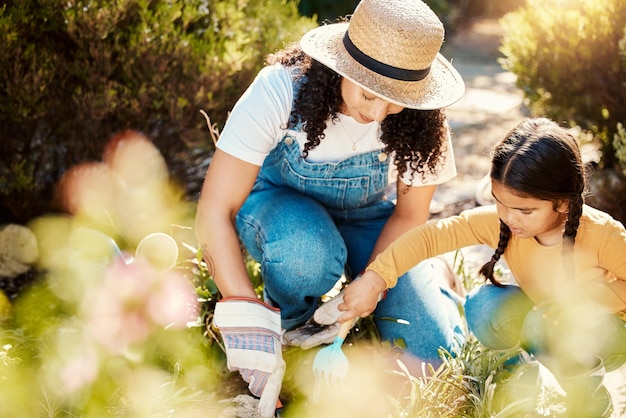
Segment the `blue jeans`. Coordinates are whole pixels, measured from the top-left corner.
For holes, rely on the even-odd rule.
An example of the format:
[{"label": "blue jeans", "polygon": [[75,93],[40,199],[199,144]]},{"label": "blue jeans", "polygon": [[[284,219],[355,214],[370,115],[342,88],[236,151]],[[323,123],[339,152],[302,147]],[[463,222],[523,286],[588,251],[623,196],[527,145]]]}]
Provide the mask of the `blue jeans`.
[{"label": "blue jeans", "polygon": [[[394,206],[386,194],[388,161],[378,161],[378,151],[359,155],[336,163],[308,163],[302,159],[296,141],[287,136],[266,159],[253,190],[237,215],[236,222],[239,235],[250,255],[260,263],[266,298],[281,309],[282,325],[284,329],[291,329],[306,322],[318,306],[319,298],[330,290],[346,271],[351,278],[364,269],[376,241]],[[380,302],[375,312],[375,317],[382,339],[390,341],[402,339],[410,352],[424,360],[439,360],[438,351],[440,347],[451,350],[464,342],[462,321],[455,297],[441,288],[425,262],[418,265],[398,280],[398,285],[389,291],[386,298]]]},{"label": "blue jeans", "polygon": [[581,339],[596,340],[602,339],[602,344],[590,344],[590,352],[581,354],[579,350],[586,350],[585,345],[579,344],[575,347],[568,346],[565,337],[569,333],[580,332],[580,328],[574,327],[564,329],[555,324],[553,313],[548,306],[533,310],[534,304],[518,286],[508,285],[500,288],[489,284],[476,288],[468,294],[465,306],[465,311],[469,329],[483,345],[496,350],[506,350],[519,347],[534,355],[554,372],[565,364],[570,364],[578,360],[569,357],[572,352],[577,352],[578,357],[594,358],[598,357],[602,358],[606,370],[611,371],[623,365],[626,360],[626,323],[614,315],[607,314],[594,319],[592,327],[586,327],[587,335],[582,335]]}]

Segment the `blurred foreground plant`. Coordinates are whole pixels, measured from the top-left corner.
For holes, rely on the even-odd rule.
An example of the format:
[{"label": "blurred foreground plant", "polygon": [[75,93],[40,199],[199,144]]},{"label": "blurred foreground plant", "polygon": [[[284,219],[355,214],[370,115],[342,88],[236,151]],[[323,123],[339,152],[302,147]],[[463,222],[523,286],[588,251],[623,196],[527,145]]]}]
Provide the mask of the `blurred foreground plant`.
[{"label": "blurred foreground plant", "polygon": [[203,334],[197,288],[207,288],[189,267],[191,255],[180,257],[179,250],[187,242],[194,243],[191,227],[193,211],[170,183],[163,158],[149,139],[132,130],[113,137],[104,150],[102,161],[93,161],[72,168],[57,188],[59,203],[66,213],[37,218],[29,225],[37,238],[39,250],[37,281],[15,300],[10,317],[3,322],[0,331],[0,401],[3,417],[46,416],[123,417],[187,417],[216,415],[219,407],[215,397],[222,364]]}]

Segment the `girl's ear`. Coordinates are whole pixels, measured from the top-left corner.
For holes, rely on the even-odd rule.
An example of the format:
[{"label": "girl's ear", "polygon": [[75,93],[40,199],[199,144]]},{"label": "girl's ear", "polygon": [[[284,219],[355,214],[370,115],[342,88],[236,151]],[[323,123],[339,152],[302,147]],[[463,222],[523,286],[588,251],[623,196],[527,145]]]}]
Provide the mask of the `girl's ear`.
[{"label": "girl's ear", "polygon": [[568,213],[569,211],[569,199],[562,199],[564,200],[559,200],[557,204],[556,211],[562,213]]}]

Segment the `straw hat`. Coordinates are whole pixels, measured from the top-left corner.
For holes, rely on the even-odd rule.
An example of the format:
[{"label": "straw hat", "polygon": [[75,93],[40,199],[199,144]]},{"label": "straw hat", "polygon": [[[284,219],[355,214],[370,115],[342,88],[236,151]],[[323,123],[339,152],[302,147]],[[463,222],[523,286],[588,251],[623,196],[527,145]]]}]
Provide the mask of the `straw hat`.
[{"label": "straw hat", "polygon": [[320,26],[306,33],[300,41],[303,51],[318,61],[372,93],[390,102],[404,107],[425,110],[441,108],[452,104],[460,99],[464,92],[464,83],[460,75],[439,52],[444,38],[443,24],[431,9],[422,0],[362,0],[357,6],[348,23],[337,23]]}]

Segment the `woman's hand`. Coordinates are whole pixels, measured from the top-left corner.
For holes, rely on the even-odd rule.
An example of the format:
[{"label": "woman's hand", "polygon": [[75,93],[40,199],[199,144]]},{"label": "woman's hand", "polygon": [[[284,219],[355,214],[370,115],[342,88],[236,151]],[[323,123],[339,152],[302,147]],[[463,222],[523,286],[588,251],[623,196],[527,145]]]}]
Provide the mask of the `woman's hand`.
[{"label": "woman's hand", "polygon": [[342,322],[352,320],[358,317],[364,318],[373,312],[381,298],[381,294],[386,290],[386,283],[378,274],[372,271],[367,271],[350,283],[344,290],[343,303],[338,306],[339,310],[344,312],[337,321]]}]

